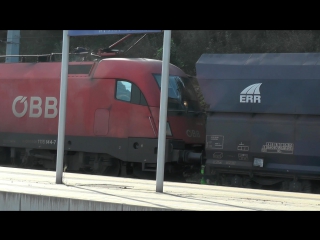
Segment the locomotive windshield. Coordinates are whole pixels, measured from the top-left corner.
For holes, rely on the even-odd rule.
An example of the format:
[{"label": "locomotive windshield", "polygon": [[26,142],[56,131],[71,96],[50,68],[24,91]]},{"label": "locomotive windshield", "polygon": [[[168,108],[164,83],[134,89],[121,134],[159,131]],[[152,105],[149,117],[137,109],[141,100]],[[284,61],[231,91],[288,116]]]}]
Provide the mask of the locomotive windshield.
[{"label": "locomotive windshield", "polygon": [[[201,111],[199,102],[198,101],[196,93],[192,84],[191,79],[183,77],[170,75],[169,77],[168,90],[168,110],[180,110],[197,111],[195,112]],[[161,88],[161,74],[154,74],[154,76],[157,82],[159,87]]]}]

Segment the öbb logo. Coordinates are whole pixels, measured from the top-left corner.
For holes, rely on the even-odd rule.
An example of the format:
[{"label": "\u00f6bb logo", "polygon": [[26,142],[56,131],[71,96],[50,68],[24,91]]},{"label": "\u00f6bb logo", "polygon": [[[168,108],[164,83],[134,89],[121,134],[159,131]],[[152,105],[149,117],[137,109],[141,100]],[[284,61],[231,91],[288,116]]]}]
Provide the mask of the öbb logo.
[{"label": "\u00f6bb logo", "polygon": [[188,137],[192,137],[199,138],[200,136],[200,135],[199,131],[195,130],[192,130],[188,129],[187,128],[186,133]]},{"label": "\u00f6bb logo", "polygon": [[[24,117],[28,110],[28,102],[27,97],[21,96],[19,96],[14,99],[12,106],[12,111],[15,116],[19,118]],[[54,118],[56,117],[58,112],[57,105],[58,100],[54,97],[46,97],[45,102],[44,118]],[[40,97],[34,96],[30,98],[29,117],[34,118],[39,118],[42,114],[42,100]],[[16,105],[22,104],[23,110],[19,112],[18,113],[17,108],[21,110],[21,106],[16,107],[18,106]],[[51,110],[50,112],[48,111]]]}]

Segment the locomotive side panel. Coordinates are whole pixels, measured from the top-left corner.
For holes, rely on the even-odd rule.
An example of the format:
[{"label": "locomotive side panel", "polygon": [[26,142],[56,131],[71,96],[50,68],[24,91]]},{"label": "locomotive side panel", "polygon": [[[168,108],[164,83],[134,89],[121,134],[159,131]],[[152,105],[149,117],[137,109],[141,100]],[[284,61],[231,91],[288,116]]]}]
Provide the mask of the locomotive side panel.
[{"label": "locomotive side panel", "polygon": [[[153,74],[161,74],[162,66],[161,61],[142,59],[107,59],[97,63],[89,62],[73,63],[69,64],[65,137],[65,168],[75,171],[82,170],[97,173],[110,173],[118,176],[122,167],[128,170],[132,167],[137,171],[137,166],[147,171],[155,171],[157,152],[157,145],[160,99],[160,90]],[[51,62],[30,64],[20,63],[0,65],[0,94],[3,100],[0,104],[0,110],[2,115],[0,119],[0,150],[4,150],[15,164],[39,164],[48,169],[55,169],[57,141],[60,88],[60,79],[61,63]],[[186,112],[182,114],[168,114],[168,120],[172,133],[167,135],[166,148],[166,162],[175,162],[168,168],[173,169],[184,169],[184,163],[192,161],[202,154],[200,149],[204,142],[204,133],[203,115],[195,112]],[[170,64],[170,75],[188,77],[178,68]],[[195,144],[197,148],[197,154],[193,154]]]}]

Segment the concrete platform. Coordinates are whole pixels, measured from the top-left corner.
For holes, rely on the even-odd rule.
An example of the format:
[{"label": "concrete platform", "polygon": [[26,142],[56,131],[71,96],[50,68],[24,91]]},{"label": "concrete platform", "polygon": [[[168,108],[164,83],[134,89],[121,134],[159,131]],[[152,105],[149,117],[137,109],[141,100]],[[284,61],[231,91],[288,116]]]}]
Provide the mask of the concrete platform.
[{"label": "concrete platform", "polygon": [[156,193],[156,181],[88,175],[67,173],[63,174],[63,184],[55,184],[56,173],[52,171],[45,171],[0,167],[0,210],[23,211],[86,211],[100,210],[123,211],[139,211],[146,210],[157,211],[161,210],[178,211],[184,210],[207,211],[271,211],[275,210],[286,211],[315,211],[320,210],[320,195],[312,194],[281,192],[224,187],[209,185],[203,185],[182,183],[164,182],[164,193]]}]

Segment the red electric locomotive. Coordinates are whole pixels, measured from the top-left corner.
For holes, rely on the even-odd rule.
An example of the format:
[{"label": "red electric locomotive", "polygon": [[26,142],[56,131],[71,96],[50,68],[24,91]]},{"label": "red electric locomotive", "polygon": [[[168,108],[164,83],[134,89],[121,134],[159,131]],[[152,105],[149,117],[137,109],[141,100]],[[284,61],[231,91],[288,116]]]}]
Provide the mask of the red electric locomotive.
[{"label": "red electric locomotive", "polygon": [[[97,61],[75,61],[69,63],[66,122],[65,133],[65,152],[64,163],[67,171],[84,171],[115,176],[133,173],[155,172],[156,168],[162,63],[158,60],[135,58],[101,58]],[[38,56],[38,62],[0,63],[0,151],[2,159],[11,160],[17,165],[25,166],[39,164],[48,169],[55,169],[56,161],[61,67],[61,62],[53,61],[52,55],[48,57]],[[173,172],[182,170],[200,163],[205,141],[205,115],[201,111],[190,77],[177,67],[170,63],[169,82],[165,170]]]}]

